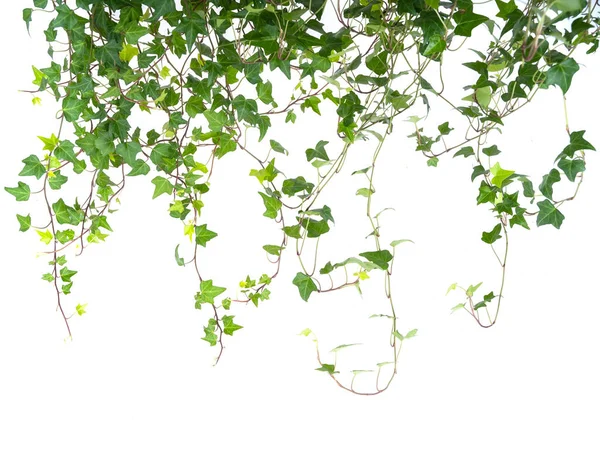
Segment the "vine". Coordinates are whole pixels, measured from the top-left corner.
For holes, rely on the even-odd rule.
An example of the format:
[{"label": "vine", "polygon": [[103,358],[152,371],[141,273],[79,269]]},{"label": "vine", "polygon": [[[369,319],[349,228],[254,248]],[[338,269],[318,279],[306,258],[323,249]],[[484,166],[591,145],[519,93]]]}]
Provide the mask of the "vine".
[{"label": "vine", "polygon": [[[560,208],[578,194],[585,170],[585,151],[594,149],[582,131],[570,131],[565,101],[566,144],[536,190],[528,175],[500,166],[501,149],[489,140],[502,126],[506,118],[532,101],[537,92],[555,85],[565,96],[579,67],[575,52],[584,46],[588,55],[598,51],[600,28],[597,0],[515,1],[475,4],[470,0],[345,1],[303,0],[33,0],[33,7],[22,11],[28,29],[33,17],[50,18],[45,29],[50,65],[33,69],[33,104],[42,103],[39,94],[47,94],[60,104],[56,133],[40,136],[42,152],[25,158],[20,176],[35,177],[35,187],[21,181],[5,190],[21,202],[39,194],[47,216],[16,215],[22,232],[34,229],[50,255],[50,270],[41,277],[52,285],[69,336],[71,314],[85,314],[85,304],[69,309],[65,301],[77,273],[68,261],[76,246],[80,255],[88,245],[104,241],[112,230],[108,217],[129,177],[151,175],[155,198],[169,196],[169,215],[181,223],[183,236],[191,243],[175,245],[176,265],[192,267],[199,282],[193,305],[208,313],[203,338],[222,355],[226,338],[243,327],[235,322],[235,307],[268,301],[272,282],[279,274],[284,253],[291,246],[298,260],[298,271],[292,282],[305,302],[315,293],[327,293],[351,286],[358,288],[375,272],[382,272],[388,313],[373,315],[389,319],[391,359],[372,370],[352,370],[350,382],[338,378],[337,353],[353,344],[335,347],[333,363],[324,360],[315,335],[308,328],[301,333],[314,339],[319,367],[341,387],[356,394],[377,394],[388,388],[396,374],[402,343],[418,334],[416,329],[401,331],[392,295],[392,273],[397,247],[408,239],[382,243],[379,216],[373,209],[377,160],[399,117],[408,115],[416,148],[433,168],[446,153],[472,161],[471,182],[478,182],[476,203],[489,208],[496,224],[481,235],[500,267],[499,288],[480,297],[475,295],[483,283],[449,286],[464,293],[464,300],[452,309],[465,311],[484,329],[496,324],[504,294],[511,228],[551,225],[559,229],[565,217]],[[235,153],[255,162],[249,174],[257,179],[266,217],[281,231],[279,240],[262,246],[273,269],[240,281],[241,296],[225,296],[228,291],[200,270],[201,251],[217,236],[218,225],[204,222],[202,211],[221,157]],[[319,245],[334,223],[333,210],[322,201],[321,194],[343,170],[350,151],[375,143],[372,162],[353,174],[365,179],[355,194],[364,198],[371,243],[362,252],[337,263],[319,264]],[[337,128],[330,139],[290,150],[274,138],[274,123],[295,124],[299,112],[320,115],[333,105]],[[475,73],[461,102],[445,95],[448,84],[443,61],[466,46],[476,57],[462,64]],[[313,170],[309,178],[280,170],[282,156],[297,158],[301,148]],[[427,123],[431,97],[449,106],[457,118],[432,128]],[[369,372],[375,374],[374,388],[365,392],[354,387],[357,375]],[[288,81],[293,94],[285,105],[276,95],[275,82]],[[553,186],[564,178],[574,186],[565,198],[555,198]],[[60,197],[64,184],[78,176],[76,197]]]}]

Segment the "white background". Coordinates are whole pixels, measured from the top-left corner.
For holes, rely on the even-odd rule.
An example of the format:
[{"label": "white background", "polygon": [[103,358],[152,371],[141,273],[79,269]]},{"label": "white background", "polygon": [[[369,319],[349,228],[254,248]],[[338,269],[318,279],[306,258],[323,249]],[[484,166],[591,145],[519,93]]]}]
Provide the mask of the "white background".
[{"label": "white background", "polygon": [[[73,318],[74,341],[67,341],[50,285],[39,278],[49,268],[36,233],[19,234],[15,213],[27,214],[31,205],[16,203],[9,194],[1,193],[0,404],[0,460],[13,462],[41,460],[82,461],[314,460],[511,461],[551,460],[600,461],[600,380],[597,375],[600,351],[598,201],[600,194],[600,163],[596,153],[589,152],[587,177],[577,200],[561,208],[566,216],[563,227],[513,231],[505,297],[497,327],[479,329],[465,313],[449,314],[449,308],[461,300],[458,294],[444,295],[449,283],[473,284],[484,280],[485,293],[497,289],[498,271],[490,250],[478,238],[495,224],[489,212],[476,204],[476,187],[470,183],[470,160],[442,158],[437,169],[427,167],[399,121],[397,133],[385,148],[376,178],[375,208],[396,208],[382,219],[385,240],[408,238],[417,242],[399,247],[392,284],[403,332],[416,327],[420,332],[402,351],[397,379],[386,393],[375,397],[356,397],[341,390],[316,368],[313,344],[296,333],[308,326],[318,334],[324,352],[343,342],[385,343],[387,325],[367,315],[385,311],[380,276],[366,282],[362,300],[354,289],[312,298],[306,305],[290,281],[299,268],[290,251],[284,257],[282,275],[274,282],[272,300],[258,307],[236,308],[243,329],[229,339],[221,364],[212,367],[215,351],[200,339],[207,314],[193,309],[193,295],[197,288],[191,269],[176,267],[172,250],[181,240],[181,225],[167,215],[165,197],[152,201],[151,177],[132,179],[121,197],[122,209],[109,219],[115,232],[104,244],[90,247],[70,265],[79,271],[67,307],[89,302],[86,316]],[[263,218],[256,180],[246,174],[254,166],[240,153],[231,153],[220,161],[207,202],[205,220],[220,236],[204,255],[204,271],[219,285],[233,286],[249,272],[256,276],[270,270],[260,246],[279,238],[272,221]],[[40,108],[31,106],[31,95],[16,91],[31,88],[31,65],[48,66],[44,36],[34,22],[30,39],[20,19],[20,1],[7,3],[0,35],[4,53],[1,80],[3,101],[1,186],[15,186],[23,157],[41,153],[38,137],[57,131],[52,100],[46,95]],[[502,167],[530,173],[537,185],[567,141],[560,91],[553,89],[538,93],[538,102],[507,121],[503,136],[494,139],[504,153]],[[371,153],[358,146],[351,153],[351,160],[334,187],[341,192],[325,197],[336,218],[336,228],[323,239],[320,266],[370,249],[363,199],[354,195],[356,188],[367,186],[348,173],[369,164]],[[599,65],[594,55],[576,76],[568,98],[571,130],[587,130],[586,139],[600,147],[597,117]],[[320,138],[319,120],[309,114],[292,127],[272,135],[301,160],[307,147]],[[367,367],[388,359],[385,349],[365,346],[339,356],[342,370]],[[435,112],[427,123],[430,130],[446,119]],[[457,66],[452,76],[474,77]],[[365,376],[360,383],[365,389],[372,385]]]}]

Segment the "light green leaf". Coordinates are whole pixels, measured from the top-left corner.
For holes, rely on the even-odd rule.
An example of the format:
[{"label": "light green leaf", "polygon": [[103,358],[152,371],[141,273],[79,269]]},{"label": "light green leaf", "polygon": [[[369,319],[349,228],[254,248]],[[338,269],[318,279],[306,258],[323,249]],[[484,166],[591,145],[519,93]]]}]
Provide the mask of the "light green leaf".
[{"label": "light green leaf", "polygon": [[158,197],[163,194],[167,194],[169,195],[173,193],[174,188],[172,184],[167,179],[160,176],[156,176],[151,182],[155,185],[155,190],[152,198],[154,199]]},{"label": "light green leaf", "polygon": [[491,167],[490,171],[493,176],[491,181],[493,185],[497,186],[498,188],[502,188],[505,181],[512,176],[516,172],[509,170],[505,170],[500,167],[499,163],[497,163]]},{"label": "light green leaf", "polygon": [[223,328],[224,334],[232,336],[235,331],[236,331],[242,328],[243,328],[243,326],[235,324],[233,320],[235,316],[230,316],[226,315],[222,317],[223,324]]}]

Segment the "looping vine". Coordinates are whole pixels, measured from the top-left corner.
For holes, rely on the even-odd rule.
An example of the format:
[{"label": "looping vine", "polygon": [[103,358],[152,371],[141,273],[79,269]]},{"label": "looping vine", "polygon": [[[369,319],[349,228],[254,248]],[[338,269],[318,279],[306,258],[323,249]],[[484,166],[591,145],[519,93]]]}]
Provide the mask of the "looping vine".
[{"label": "looping vine", "polygon": [[[195,308],[208,311],[203,340],[218,349],[217,361],[221,358],[227,337],[242,328],[231,313],[237,306],[258,305],[270,298],[270,284],[279,274],[286,248],[294,248],[300,269],[292,281],[304,302],[314,294],[361,286],[374,273],[382,271],[389,312],[373,316],[389,319],[391,359],[372,370],[353,370],[349,383],[337,377],[337,354],[351,344],[333,348],[334,362],[323,361],[315,335],[308,329],[301,334],[315,338],[319,367],[341,387],[356,394],[377,394],[387,389],[397,373],[398,357],[404,341],[417,335],[416,329],[401,332],[392,295],[392,272],[397,246],[409,240],[381,243],[380,213],[373,213],[376,163],[398,117],[408,115],[417,149],[434,168],[447,153],[472,161],[471,182],[479,181],[476,203],[490,208],[496,225],[481,234],[500,267],[500,288],[477,299],[476,294],[482,283],[465,286],[453,283],[448,290],[461,290],[466,298],[452,310],[464,310],[483,328],[496,324],[504,294],[511,228],[528,228],[533,217],[537,226],[551,225],[559,229],[565,217],[559,208],[577,196],[585,169],[585,150],[595,150],[580,131],[570,131],[565,103],[567,143],[536,190],[528,175],[501,166],[494,158],[502,152],[490,139],[509,116],[527,105],[540,90],[555,86],[566,94],[579,67],[575,59],[576,49],[586,46],[588,55],[597,52],[600,30],[598,3],[591,0],[528,1],[518,5],[514,0],[477,5],[470,0],[347,1],[303,0],[33,0],[33,7],[22,11],[28,30],[33,17],[50,20],[44,33],[49,45],[50,65],[34,69],[33,93],[53,97],[60,105],[57,134],[42,134],[40,153],[25,158],[20,176],[34,177],[41,185],[32,189],[25,181],[4,189],[20,202],[41,194],[46,210],[46,217],[17,216],[21,231],[36,230],[42,243],[50,247],[50,270],[41,277],[53,285],[59,310],[71,337],[70,313],[85,314],[84,303],[67,310],[64,299],[70,294],[76,272],[70,265],[70,251],[104,241],[112,230],[108,220],[129,177],[153,174],[154,198],[169,197],[169,215],[181,223],[184,240],[174,248],[177,265],[193,267],[200,287],[194,298]],[[266,216],[282,234],[277,242],[262,246],[273,270],[241,280],[239,294],[233,297],[200,270],[200,254],[217,235],[218,224],[206,224],[202,213],[213,175],[225,155],[244,156],[255,164],[248,174],[257,178]],[[369,248],[338,263],[319,264],[320,244],[335,223],[332,209],[321,201],[321,194],[344,169],[345,162],[356,145],[367,146],[376,141],[371,163],[355,173],[367,181],[355,194],[365,199],[365,215],[371,229]],[[309,178],[280,171],[282,157],[297,158],[300,140],[290,149],[268,135],[275,123],[295,124],[299,113],[321,114],[332,107],[337,115],[335,136],[301,148],[314,171]],[[462,64],[475,73],[460,103],[445,95],[444,57],[467,45],[476,57]],[[427,123],[431,98],[451,107],[457,118],[431,129]],[[363,392],[354,385],[357,375],[374,372],[374,389]],[[573,190],[557,200],[554,185],[566,177]],[[73,176],[78,177],[75,197],[58,197]],[[292,96],[285,105],[276,93],[288,82]],[[388,364],[393,373],[381,384],[382,371]],[[34,96],[33,104],[42,104],[41,96]],[[463,124],[464,137],[456,137]]]}]

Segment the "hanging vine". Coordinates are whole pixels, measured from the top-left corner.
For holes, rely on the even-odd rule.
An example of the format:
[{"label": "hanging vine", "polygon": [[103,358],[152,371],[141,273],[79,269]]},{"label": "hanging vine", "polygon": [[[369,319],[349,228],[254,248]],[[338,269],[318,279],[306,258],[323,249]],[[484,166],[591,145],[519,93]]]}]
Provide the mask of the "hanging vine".
[{"label": "hanging vine", "polygon": [[[20,176],[36,178],[4,189],[21,202],[40,195],[45,205],[45,216],[16,215],[22,232],[34,229],[47,249],[51,269],[41,277],[53,287],[57,306],[71,337],[70,315],[85,313],[85,305],[67,302],[76,274],[69,257],[105,240],[112,230],[108,217],[130,176],[150,176],[155,198],[169,196],[169,215],[181,223],[184,242],[175,247],[176,265],[192,267],[199,281],[193,305],[207,315],[203,340],[217,348],[219,361],[227,337],[243,327],[235,321],[235,310],[250,303],[256,306],[269,299],[271,282],[279,275],[283,255],[296,253],[298,271],[292,282],[305,302],[315,293],[325,293],[360,284],[381,271],[389,311],[374,316],[389,319],[390,358],[369,371],[353,370],[349,382],[338,378],[337,352],[354,345],[341,345],[333,350],[333,362],[324,360],[313,332],[307,329],[301,333],[315,340],[319,367],[341,387],[356,394],[377,394],[387,389],[396,374],[402,344],[418,332],[400,328],[392,294],[392,273],[397,247],[408,239],[382,243],[379,216],[373,207],[377,160],[400,115],[415,127],[411,136],[430,167],[436,167],[441,156],[463,157],[472,164],[471,182],[478,182],[476,203],[490,209],[496,225],[482,232],[482,241],[489,244],[500,271],[499,288],[480,297],[478,284],[449,287],[464,292],[464,299],[452,310],[464,310],[483,328],[496,324],[504,294],[511,228],[550,225],[561,228],[564,204],[577,196],[585,172],[585,151],[594,150],[582,131],[570,131],[565,98],[565,148],[556,154],[555,165],[536,188],[527,175],[500,165],[501,148],[487,140],[511,114],[527,105],[539,91],[555,85],[566,95],[579,68],[575,53],[580,48],[593,55],[599,46],[600,18],[596,1],[574,0],[474,3],[470,0],[344,1],[294,0],[33,0],[33,7],[22,11],[28,29],[33,18],[47,21],[49,66],[33,67],[33,103],[38,105],[47,94],[60,104],[56,133],[40,135],[41,151],[26,158]],[[201,212],[211,196],[211,178],[225,155],[247,156],[256,166],[248,173],[257,179],[266,216],[281,233],[279,240],[263,245],[271,270],[250,275],[240,283],[241,296],[233,296],[210,277],[210,265],[200,269],[201,252],[218,236],[218,223],[206,223]],[[372,230],[365,250],[340,262],[322,264],[323,245],[319,245],[334,223],[334,211],[322,201],[321,192],[335,184],[334,176],[344,173],[360,176],[365,184],[355,192],[366,200],[362,213]],[[335,133],[314,145],[286,147],[276,139],[275,123],[295,124],[298,112],[321,116],[321,109],[332,104],[337,117]],[[444,58],[462,48],[472,49],[472,60],[462,64],[474,72],[461,101],[453,101],[444,91],[453,84],[444,73]],[[455,119],[433,128],[426,123],[432,99],[452,107]],[[375,145],[371,162],[359,171],[345,172],[345,162],[352,150]],[[312,167],[311,176],[280,171],[281,156],[304,158]],[[273,82],[285,79],[293,90],[288,102],[275,98]],[[355,378],[362,373],[374,373],[374,386],[366,392],[355,388]],[[62,186],[75,176],[82,185],[74,197],[61,197]],[[552,187],[564,178],[572,184],[572,194],[557,198]]]}]

